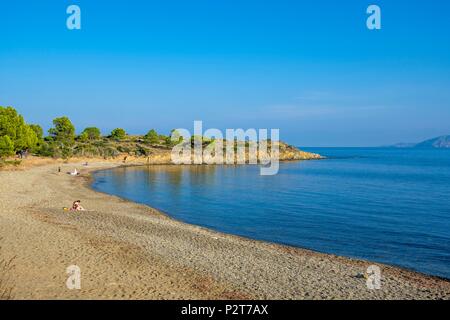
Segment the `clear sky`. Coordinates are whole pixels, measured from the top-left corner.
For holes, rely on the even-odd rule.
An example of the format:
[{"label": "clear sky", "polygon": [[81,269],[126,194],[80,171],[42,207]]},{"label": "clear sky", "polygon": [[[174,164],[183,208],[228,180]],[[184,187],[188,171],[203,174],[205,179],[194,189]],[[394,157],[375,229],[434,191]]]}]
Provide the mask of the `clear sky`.
[{"label": "clear sky", "polygon": [[[195,120],[203,120],[206,128],[279,128],[281,139],[300,146],[373,146],[402,142],[413,142],[439,135],[450,134],[450,0],[412,0],[317,0],[313,1],[257,0],[124,1],[86,0],[16,0],[0,2],[0,106],[12,105],[24,115],[27,121],[37,123],[48,129],[54,117],[65,115],[70,117],[79,131],[87,126],[97,125],[105,133],[116,127],[124,127],[129,133],[144,133],[152,127],[165,134],[172,128],[181,127],[191,129]],[[372,32],[366,28],[366,10],[369,4],[378,4],[382,11],[382,30]],[[82,12],[82,30],[68,30],[66,26],[66,8],[73,3],[79,5]]]}]

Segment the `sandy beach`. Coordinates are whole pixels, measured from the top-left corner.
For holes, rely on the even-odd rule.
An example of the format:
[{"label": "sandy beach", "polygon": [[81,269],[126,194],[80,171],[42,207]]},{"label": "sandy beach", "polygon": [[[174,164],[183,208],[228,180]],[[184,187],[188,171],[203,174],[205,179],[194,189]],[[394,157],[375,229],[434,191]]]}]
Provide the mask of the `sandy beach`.
[{"label": "sandy beach", "polygon": [[[10,272],[13,299],[450,299],[450,282],[378,263],[382,273],[380,290],[368,290],[363,274],[372,263],[226,235],[176,221],[151,208],[108,195],[96,192],[89,188],[90,171],[122,165],[114,162],[90,162],[88,167],[75,163],[62,164],[50,163],[14,171],[0,171],[0,218],[1,258],[8,259],[15,256],[14,267]],[[69,290],[66,286],[66,267],[77,264],[81,270],[81,290]],[[87,212],[70,212],[62,210],[79,198]],[[76,168],[81,171],[81,176],[74,177],[65,173]]]}]

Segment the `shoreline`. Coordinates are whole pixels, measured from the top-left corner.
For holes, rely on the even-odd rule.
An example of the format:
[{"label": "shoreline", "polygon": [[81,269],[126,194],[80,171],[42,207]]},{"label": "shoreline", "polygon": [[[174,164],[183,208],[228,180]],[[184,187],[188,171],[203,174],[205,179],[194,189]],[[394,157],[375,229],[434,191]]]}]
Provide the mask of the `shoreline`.
[{"label": "shoreline", "polygon": [[[309,251],[312,253],[327,255],[360,262],[398,269],[402,271],[419,274],[418,275],[432,278],[450,283],[450,278],[426,273],[404,267],[399,265],[383,263],[384,262],[376,262],[360,258],[333,254],[299,246],[265,240],[261,240],[235,234],[220,231],[203,226],[186,222],[173,217],[169,212],[153,207],[144,203],[138,202],[116,195],[100,191],[92,187],[92,182],[95,180],[93,174],[100,171],[105,171],[129,167],[140,167],[151,166],[144,164],[135,164],[133,165],[121,165],[112,167],[89,171],[88,176],[84,176],[87,180],[86,187],[90,189],[94,192],[110,196],[112,196],[127,202],[133,203],[147,207],[163,217],[185,225],[197,227],[209,232],[236,238],[241,240],[258,242],[259,243],[283,247],[289,249],[305,251]],[[304,161],[325,160],[326,158],[320,159],[296,160],[287,160],[282,162]],[[153,166],[163,166],[170,165],[177,166],[174,164],[154,164]]]},{"label": "shoreline", "polygon": [[[143,164],[134,164],[130,165],[120,165],[107,168],[96,169],[89,171],[87,175],[81,176],[86,178],[86,187],[94,192],[115,197],[123,201],[129,202],[147,207],[154,211],[157,214],[163,217],[185,225],[200,228],[209,232],[236,238],[240,240],[250,241],[277,246],[284,247],[285,249],[289,249],[305,251],[309,251],[314,254],[321,254],[366,263],[370,265],[375,264],[381,266],[399,269],[399,270],[418,274],[418,275],[433,278],[437,280],[445,281],[450,283],[450,278],[426,273],[411,269],[398,265],[392,264],[388,264],[381,262],[376,262],[360,258],[333,254],[300,246],[296,246],[288,244],[265,240],[261,240],[235,234],[220,231],[203,226],[186,222],[173,217],[170,213],[143,203],[134,201],[120,196],[97,190],[91,186],[95,180],[93,176],[96,172],[112,170],[121,168],[134,167],[145,167],[151,165]],[[325,158],[320,159],[296,160],[288,160],[282,162],[304,161],[325,160]],[[154,164],[153,166],[168,166],[166,165],[178,166],[174,164]],[[239,164],[242,165],[249,165],[247,164]]]},{"label": "shoreline", "polygon": [[[16,282],[13,298],[102,299],[288,299],[450,299],[450,283],[447,279],[420,273],[397,267],[376,263],[382,270],[382,290],[368,290],[365,279],[361,275],[372,262],[322,253],[306,249],[252,239],[220,232],[182,222],[156,209],[92,189],[92,172],[124,166],[116,162],[95,162],[87,168],[78,163],[50,164],[21,171],[0,172],[0,178],[19,182],[17,187],[3,188],[1,200],[14,209],[0,214],[0,229],[2,236],[6,234],[3,245],[9,255],[16,253],[18,257],[14,271]],[[54,242],[55,238],[64,242],[64,237],[70,235],[73,241],[60,246],[38,246],[34,248],[45,255],[50,263],[55,250],[61,254],[55,260],[61,265],[53,271],[47,270],[28,290],[24,284],[24,274],[34,274],[29,270],[30,264],[46,265],[35,251],[29,249],[30,238],[42,243]],[[76,292],[65,289],[65,268],[79,255],[67,254],[75,248],[81,251],[82,273],[86,268],[96,270],[88,273],[87,288]],[[54,204],[45,197],[50,195],[53,200],[81,198],[88,211],[79,213],[69,213],[61,211],[62,205]],[[31,181],[41,186],[41,190],[31,192],[32,203],[25,206],[19,201],[11,201],[11,196]],[[14,229],[22,229],[22,236],[28,240],[14,246]],[[64,173],[75,166],[81,169],[81,177],[72,177]],[[33,226],[36,232],[32,234],[21,225],[24,221]],[[8,234],[4,221],[8,221],[12,234]],[[110,261],[104,265],[105,250]],[[65,169],[59,174],[55,172],[58,166]],[[115,287],[107,283],[122,283]],[[111,274],[104,273],[108,268],[112,270]],[[47,188],[51,189],[51,193],[43,192]],[[26,257],[21,257],[23,251],[27,252]],[[46,291],[43,287],[55,288]]]}]

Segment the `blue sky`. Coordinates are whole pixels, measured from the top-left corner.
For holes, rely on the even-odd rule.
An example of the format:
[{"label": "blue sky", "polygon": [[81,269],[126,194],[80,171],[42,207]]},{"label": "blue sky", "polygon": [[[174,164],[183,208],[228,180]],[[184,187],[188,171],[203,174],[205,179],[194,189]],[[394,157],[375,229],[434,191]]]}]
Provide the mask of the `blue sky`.
[{"label": "blue sky", "polygon": [[[105,133],[116,127],[124,127],[129,133],[143,133],[152,127],[164,133],[175,127],[192,128],[194,120],[203,120],[205,128],[280,128],[281,139],[300,146],[375,146],[399,142],[417,141],[450,132],[450,1],[361,0],[273,1],[219,0],[161,1],[85,1],[17,0],[0,2],[0,105],[16,107],[29,122],[39,123],[47,130],[54,117],[65,115],[70,117],[80,132],[85,126],[97,125]],[[371,4],[380,5],[382,12],[382,30],[372,32],[366,28],[366,8]],[[79,5],[82,12],[82,29],[71,31],[66,28],[66,8],[73,3]]]}]

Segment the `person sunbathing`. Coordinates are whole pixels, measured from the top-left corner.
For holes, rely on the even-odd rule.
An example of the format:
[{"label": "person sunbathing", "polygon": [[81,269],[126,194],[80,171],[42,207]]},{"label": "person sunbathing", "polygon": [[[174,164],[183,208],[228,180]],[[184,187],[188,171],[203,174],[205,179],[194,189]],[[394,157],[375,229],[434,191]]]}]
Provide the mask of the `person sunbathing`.
[{"label": "person sunbathing", "polygon": [[69,210],[72,211],[85,211],[85,209],[81,206],[80,202],[82,201],[78,200],[74,202],[71,209]]}]

